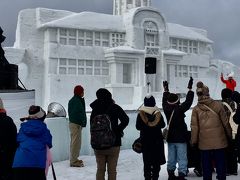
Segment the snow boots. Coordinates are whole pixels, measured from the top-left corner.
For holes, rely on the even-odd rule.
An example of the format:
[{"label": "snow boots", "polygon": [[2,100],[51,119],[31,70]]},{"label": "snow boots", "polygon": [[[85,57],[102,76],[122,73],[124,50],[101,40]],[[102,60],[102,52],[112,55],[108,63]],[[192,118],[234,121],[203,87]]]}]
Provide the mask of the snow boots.
[{"label": "snow boots", "polygon": [[179,176],[175,176],[175,175],[174,171],[168,170],[168,180],[186,180],[185,177],[186,175],[183,173],[179,173]]},{"label": "snow boots", "polygon": [[174,171],[170,170],[168,170],[168,180],[177,180],[177,175],[176,177]]},{"label": "snow boots", "polygon": [[185,177],[186,175],[185,174],[180,172],[178,177],[176,178],[179,180],[186,180]]}]

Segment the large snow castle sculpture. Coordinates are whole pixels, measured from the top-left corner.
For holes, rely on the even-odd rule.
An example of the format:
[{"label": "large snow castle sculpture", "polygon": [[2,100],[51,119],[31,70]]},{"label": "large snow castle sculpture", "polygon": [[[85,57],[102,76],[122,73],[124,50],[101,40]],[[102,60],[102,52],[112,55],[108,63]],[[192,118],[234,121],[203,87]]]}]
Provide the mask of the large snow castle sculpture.
[{"label": "large snow castle sculpture", "polygon": [[[233,71],[237,82],[240,76],[239,68],[226,60],[215,59],[213,49],[214,43],[207,34],[206,30],[194,27],[189,27],[173,23],[169,23],[159,10],[151,6],[151,0],[113,0],[113,15],[94,12],[72,12],[64,10],[46,9],[47,8],[24,9],[19,12],[14,47],[5,47],[5,54],[8,60],[18,65],[19,69],[19,76],[27,89],[36,89],[36,103],[46,108],[50,102],[58,102],[67,108],[67,104],[72,94],[72,90],[77,84],[81,84],[85,90],[85,97],[88,113],[90,109],[89,105],[95,98],[95,93],[98,88],[107,88],[113,95],[114,100],[126,110],[132,118],[132,123],[128,130],[134,132],[135,113],[133,113],[142,103],[144,97],[148,91],[156,98],[157,105],[161,107],[162,85],[163,80],[168,80],[170,90],[184,96],[186,85],[191,75],[195,82],[201,80],[207,85],[213,98],[219,98],[221,90],[224,86],[220,80],[221,71],[226,75]],[[145,73],[146,58],[154,60],[155,72],[150,74]],[[89,152],[89,130],[87,129],[84,137],[88,142],[84,143],[85,152]],[[128,145],[133,139],[127,137],[131,135],[126,132],[126,141]]]}]

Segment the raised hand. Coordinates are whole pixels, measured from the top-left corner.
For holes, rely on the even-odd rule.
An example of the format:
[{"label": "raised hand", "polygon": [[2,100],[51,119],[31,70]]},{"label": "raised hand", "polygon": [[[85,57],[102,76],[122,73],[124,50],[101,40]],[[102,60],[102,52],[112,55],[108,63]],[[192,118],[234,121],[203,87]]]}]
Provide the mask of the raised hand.
[{"label": "raised hand", "polygon": [[190,89],[192,89],[193,82],[193,78],[191,77],[190,76],[190,80],[189,80],[187,88]]},{"label": "raised hand", "polygon": [[168,86],[168,82],[167,81],[163,81],[163,85],[164,91],[168,92],[169,90]]}]

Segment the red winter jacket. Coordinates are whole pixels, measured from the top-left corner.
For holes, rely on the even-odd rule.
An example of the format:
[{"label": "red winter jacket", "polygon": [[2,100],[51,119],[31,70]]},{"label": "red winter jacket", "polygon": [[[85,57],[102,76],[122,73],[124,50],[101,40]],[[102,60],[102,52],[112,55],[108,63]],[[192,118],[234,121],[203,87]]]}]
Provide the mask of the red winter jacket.
[{"label": "red winter jacket", "polygon": [[226,80],[222,77],[224,76],[221,76],[221,81],[226,84],[226,88],[231,89],[233,92],[236,86],[236,81],[234,79],[230,79]]}]

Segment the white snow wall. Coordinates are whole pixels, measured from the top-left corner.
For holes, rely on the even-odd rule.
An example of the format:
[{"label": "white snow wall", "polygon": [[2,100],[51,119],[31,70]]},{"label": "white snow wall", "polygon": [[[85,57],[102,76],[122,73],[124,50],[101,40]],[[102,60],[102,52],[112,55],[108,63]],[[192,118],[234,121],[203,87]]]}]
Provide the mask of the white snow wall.
[{"label": "white snow wall", "polygon": [[[69,151],[70,139],[69,128],[68,124],[69,122],[67,118],[61,117],[58,117],[54,118],[47,118],[45,121],[52,135],[53,139],[53,147],[51,150],[53,157],[53,161],[57,162],[58,161],[68,160],[69,158]],[[131,112],[127,112],[130,119],[129,124],[125,130],[124,131],[125,135],[122,139],[122,145],[121,149],[127,149],[131,148],[132,142],[139,136],[139,132],[136,130],[135,125],[136,119],[136,115],[135,111],[129,111]],[[88,119],[86,128],[83,128],[82,133],[82,145],[80,155],[93,155],[93,149],[91,148],[90,141],[90,133],[89,118],[90,114],[88,114]]]},{"label": "white snow wall", "polygon": [[[44,121],[48,124],[47,125],[50,130],[53,137],[53,147],[51,150],[53,157],[54,162],[60,161],[67,160],[69,159],[69,149],[70,139],[68,123],[68,119],[62,117],[56,118],[48,118]],[[132,144],[134,140],[138,137],[139,137],[139,131],[136,130],[135,125],[136,121],[137,113],[136,111],[126,111],[130,119],[129,124],[125,130],[124,131],[124,136],[122,139],[122,144],[121,149],[131,149]],[[81,150],[80,155],[92,155],[94,154],[90,144],[90,137],[89,118],[90,114],[88,114],[88,119],[86,128],[83,128],[82,135],[82,146]],[[190,125],[191,109],[186,113],[186,117],[185,119],[188,126],[188,130]],[[166,123],[166,119],[164,119],[165,121]],[[164,116],[163,112],[162,113]]]}]

